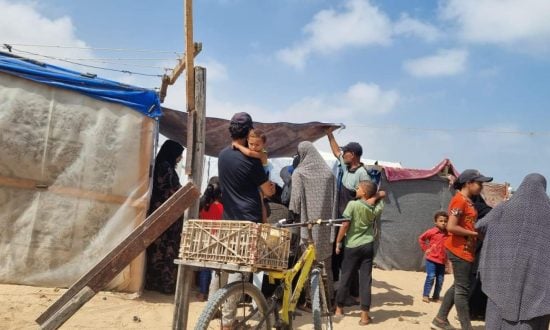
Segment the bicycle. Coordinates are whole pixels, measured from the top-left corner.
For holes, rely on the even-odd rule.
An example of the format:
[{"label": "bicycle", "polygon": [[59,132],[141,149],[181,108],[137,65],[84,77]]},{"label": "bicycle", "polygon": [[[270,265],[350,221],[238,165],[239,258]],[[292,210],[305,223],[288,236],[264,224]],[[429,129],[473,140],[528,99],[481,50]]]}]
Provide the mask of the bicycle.
[{"label": "bicycle", "polygon": [[[332,329],[331,303],[327,293],[327,275],[323,263],[316,260],[316,251],[313,239],[312,232],[314,226],[337,226],[348,219],[331,219],[292,224],[288,224],[284,221],[280,221],[278,226],[283,228],[296,227],[306,227],[308,231],[307,247],[293,267],[282,271],[266,271],[271,284],[278,280],[282,281],[275,290],[273,296],[269,298],[269,303],[264,297],[260,289],[245,281],[234,282],[226,285],[218,290],[209,300],[200,317],[195,327],[196,330],[215,329],[271,329],[273,324],[274,328],[281,330],[292,329],[292,324],[299,298],[308,280],[310,281],[313,322],[314,330]],[[226,309],[238,308],[237,316],[231,326],[224,328],[222,324],[221,309],[224,305],[233,306]],[[296,284],[293,290],[293,280],[300,273]]]}]

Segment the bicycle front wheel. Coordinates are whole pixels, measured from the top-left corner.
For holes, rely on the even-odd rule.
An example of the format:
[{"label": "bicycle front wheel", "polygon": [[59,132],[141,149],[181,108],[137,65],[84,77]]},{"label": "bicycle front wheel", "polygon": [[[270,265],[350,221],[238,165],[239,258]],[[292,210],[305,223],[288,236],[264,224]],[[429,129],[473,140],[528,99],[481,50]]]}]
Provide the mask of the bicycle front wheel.
[{"label": "bicycle front wheel", "polygon": [[268,315],[268,306],[266,300],[260,290],[251,284],[246,282],[235,282],[227,285],[217,291],[209,300],[207,304],[195,326],[195,330],[221,329],[225,326],[234,329],[262,329],[271,330],[271,325],[270,315]]},{"label": "bicycle front wheel", "polygon": [[315,330],[332,330],[332,319],[328,305],[328,303],[325,286],[322,277],[320,268],[316,268],[311,271],[311,298],[312,304],[313,324]]}]

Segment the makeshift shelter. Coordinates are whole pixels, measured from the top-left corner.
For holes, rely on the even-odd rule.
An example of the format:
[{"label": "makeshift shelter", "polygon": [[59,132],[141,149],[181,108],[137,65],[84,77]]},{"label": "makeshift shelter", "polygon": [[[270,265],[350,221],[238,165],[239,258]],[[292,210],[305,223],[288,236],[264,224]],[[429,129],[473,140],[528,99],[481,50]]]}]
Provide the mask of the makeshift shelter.
[{"label": "makeshift shelter", "polygon": [[[424,267],[424,257],[418,243],[418,237],[426,230],[433,227],[433,216],[436,211],[446,210],[455,191],[449,186],[448,174],[458,176],[458,172],[453,165],[450,160],[446,159],[431,169],[413,169],[385,167],[382,175],[381,188],[387,192],[385,208],[378,223],[379,239],[374,262],[378,267],[389,270],[394,269],[416,271],[421,271]],[[486,197],[494,206],[507,198],[507,184],[487,184]]]},{"label": "makeshift shelter", "polygon": [[[150,181],[149,171],[152,164],[154,144],[158,131],[156,119],[162,112],[157,94],[153,91],[125,85],[35,61],[0,53],[0,148],[0,248],[0,283],[67,287],[95,264],[145,219],[148,206]],[[143,255],[132,262],[108,287],[128,291],[139,291],[143,280],[144,259]]]},{"label": "makeshift shelter", "polygon": [[[339,124],[334,124],[317,122],[299,123],[301,124],[287,122],[265,123],[254,121],[254,128],[260,129],[267,135],[269,157],[273,158],[286,157],[293,157],[297,152],[297,145],[303,141],[308,141],[313,142],[326,135],[327,128],[337,129],[342,126]],[[231,143],[228,130],[230,121],[223,119],[211,117],[206,117],[206,138],[205,155],[210,156],[217,157],[220,151]],[[187,113],[167,108],[163,108],[163,114],[159,122],[161,134],[184,145],[187,143]]]}]

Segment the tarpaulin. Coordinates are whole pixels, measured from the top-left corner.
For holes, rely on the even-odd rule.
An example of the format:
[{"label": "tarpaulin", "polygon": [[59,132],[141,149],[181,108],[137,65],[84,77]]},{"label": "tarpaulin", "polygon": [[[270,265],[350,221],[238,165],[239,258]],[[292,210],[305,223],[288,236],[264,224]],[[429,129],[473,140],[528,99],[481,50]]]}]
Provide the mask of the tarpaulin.
[{"label": "tarpaulin", "polygon": [[448,173],[458,177],[459,173],[450,161],[449,159],[445,159],[437,165],[431,169],[420,169],[398,168],[386,167],[384,168],[387,179],[389,182],[401,180],[407,180],[422,179],[429,178],[442,172],[448,167]]},{"label": "tarpaulin", "polygon": [[18,57],[8,53],[0,52],[0,71],[11,75],[56,87],[75,91],[103,101],[118,103],[138,111],[143,114],[153,118],[161,116],[160,99],[155,91],[127,85],[104,79],[99,78],[94,75],[85,74],[33,60]]},{"label": "tarpaulin", "polygon": [[[298,124],[285,122],[269,123],[263,123],[254,121],[254,128],[260,129],[266,133],[269,157],[273,158],[282,157],[289,157],[295,155],[297,151],[297,145],[302,141],[314,141],[326,135],[326,130],[331,127],[336,129],[342,125],[336,124],[313,122]],[[205,155],[217,157],[220,151],[230,144],[229,125],[229,120],[207,117],[206,120],[206,142]],[[160,133],[167,137],[180,143],[185,146],[187,141],[187,113],[162,107],[163,115],[160,119]]]}]

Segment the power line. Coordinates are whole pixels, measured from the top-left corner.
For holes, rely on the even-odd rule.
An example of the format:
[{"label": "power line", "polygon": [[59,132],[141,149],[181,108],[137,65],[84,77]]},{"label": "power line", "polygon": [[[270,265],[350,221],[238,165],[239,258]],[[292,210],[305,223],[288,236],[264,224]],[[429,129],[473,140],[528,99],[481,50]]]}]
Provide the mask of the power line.
[{"label": "power line", "polygon": [[174,51],[163,50],[143,49],[119,48],[90,47],[80,46],[53,45],[37,44],[13,43],[3,43],[8,44],[13,46],[32,47],[54,48],[69,49],[82,49],[87,50],[108,51],[125,52],[148,53],[158,53],[175,54],[179,57],[183,56],[183,53]]},{"label": "power line", "polygon": [[116,69],[103,67],[92,65],[80,63],[74,61],[66,60],[53,56],[39,54],[27,51],[20,50],[15,48],[11,47],[11,50],[22,53],[46,58],[59,61],[68,63],[85,67],[109,71],[125,73],[127,74],[154,77],[163,77],[163,75],[156,74],[152,74],[137,72],[126,70]]},{"label": "power line", "polygon": [[112,58],[108,57],[104,58],[78,58],[66,57],[63,59],[71,60],[92,61],[145,61],[176,61],[179,59],[177,58]]},{"label": "power line", "polygon": [[452,128],[430,128],[412,127],[390,126],[376,126],[360,124],[355,125],[345,125],[345,127],[358,127],[374,129],[389,130],[402,130],[413,131],[436,132],[443,132],[466,133],[495,134],[519,135],[530,136],[545,136],[550,135],[550,131],[530,131],[508,130],[475,129],[461,128],[454,129]]}]

